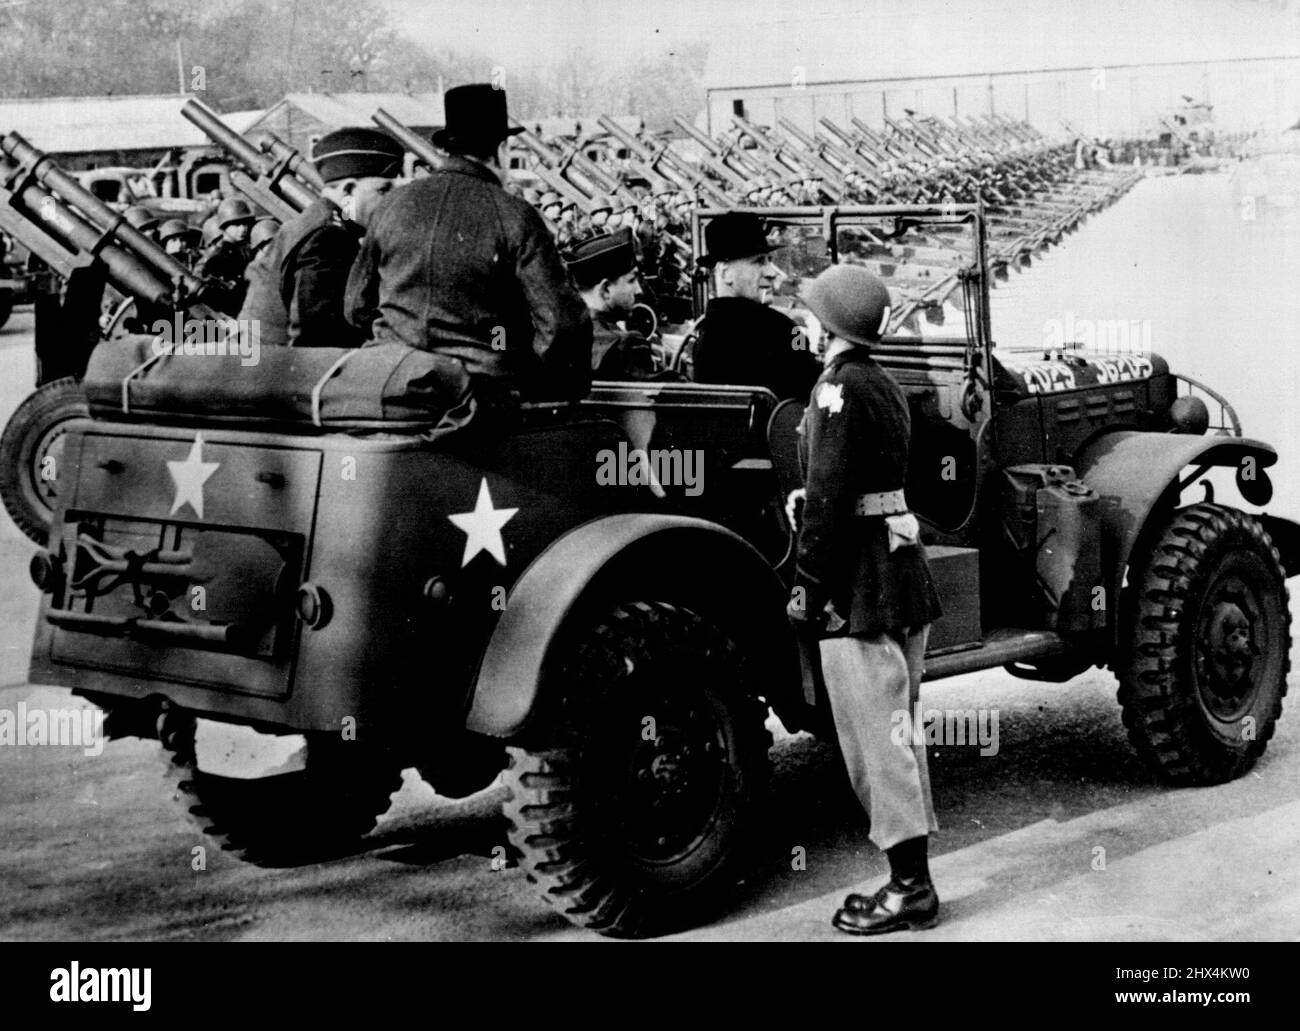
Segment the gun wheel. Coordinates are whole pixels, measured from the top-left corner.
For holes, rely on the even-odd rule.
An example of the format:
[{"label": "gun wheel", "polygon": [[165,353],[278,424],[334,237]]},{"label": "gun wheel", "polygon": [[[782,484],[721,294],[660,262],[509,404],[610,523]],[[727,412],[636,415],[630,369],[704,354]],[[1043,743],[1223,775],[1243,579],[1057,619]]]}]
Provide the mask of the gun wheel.
[{"label": "gun wheel", "polygon": [[23,401],[14,412],[0,437],[0,499],[12,520],[29,539],[42,546],[47,545],[60,479],[64,473],[62,449],[64,435],[69,421],[89,416],[83,386],[75,379],[69,377],[52,381],[40,387]]},{"label": "gun wheel", "polygon": [[1237,510],[1214,504],[1199,504],[1177,511],[1151,547],[1143,568],[1133,567],[1122,604],[1126,639],[1123,643],[1119,694],[1124,722],[1135,748],[1163,779],[1172,784],[1214,784],[1237,778],[1250,769],[1264,752],[1281,713],[1289,668],[1290,620],[1285,574],[1277,551],[1259,521]]},{"label": "gun wheel", "polygon": [[766,706],[748,693],[736,647],[715,628],[689,611],[662,602],[622,605],[576,640],[560,670],[568,689],[546,748],[510,747],[505,813],[523,869],[544,900],[573,923],[615,937],[646,937],[697,923],[723,904],[754,857],[759,810],[768,778]]},{"label": "gun wheel", "polygon": [[198,768],[195,749],[196,719],[173,709],[161,716],[158,727],[167,776],[191,821],[205,834],[215,839],[222,849],[258,866],[288,866],[320,861],[348,854],[384,813],[402,781],[400,765],[386,755],[330,733],[308,734],[304,769],[255,779],[242,779],[211,774]]}]

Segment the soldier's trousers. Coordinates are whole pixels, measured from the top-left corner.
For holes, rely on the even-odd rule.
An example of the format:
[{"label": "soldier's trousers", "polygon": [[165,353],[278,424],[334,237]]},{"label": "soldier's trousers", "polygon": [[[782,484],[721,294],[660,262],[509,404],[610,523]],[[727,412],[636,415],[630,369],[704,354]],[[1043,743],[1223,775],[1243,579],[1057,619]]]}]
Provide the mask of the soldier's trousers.
[{"label": "soldier's trousers", "polygon": [[870,839],[882,850],[938,829],[933,809],[924,740],[913,729],[928,631],[928,627],[905,637],[902,645],[891,636],[830,638],[820,641],[822,667],[842,752],[854,788],[870,819]]}]

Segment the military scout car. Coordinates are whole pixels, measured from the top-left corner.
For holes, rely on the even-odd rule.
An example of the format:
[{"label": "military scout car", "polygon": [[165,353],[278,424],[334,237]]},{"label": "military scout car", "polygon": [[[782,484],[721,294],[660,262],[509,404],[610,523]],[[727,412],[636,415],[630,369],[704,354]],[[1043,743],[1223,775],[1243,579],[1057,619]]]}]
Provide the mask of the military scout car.
[{"label": "military scout car", "polygon": [[[431,357],[423,352],[263,351],[258,367],[222,355],[155,357],[145,339],[101,343],[85,379],[89,417],[65,419],[48,533],[31,567],[42,596],[30,671],[33,682],[64,685],[107,709],[112,732],[160,737],[188,810],[211,833],[247,859],[275,864],[325,856],[362,836],[386,808],[404,767],[417,767],[441,793],[468,794],[505,771],[510,839],[541,898],[573,922],[611,935],[640,936],[684,926],[714,911],[760,850],[770,707],[791,730],[829,727],[817,672],[784,619],[794,537],[783,502],[799,482],[795,443],[801,406],[744,385],[600,382],[580,405],[533,405],[502,439],[421,415]],[[1264,751],[1282,707],[1291,638],[1286,577],[1300,569],[1300,526],[1254,510],[1269,501],[1273,447],[1244,437],[1227,402],[1171,372],[1156,354],[995,349],[989,328],[986,237],[979,208],[950,206],[766,211],[785,241],[786,293],[829,261],[862,261],[886,277],[899,302],[877,358],[896,376],[911,404],[914,435],[908,496],[922,523],[945,611],[930,637],[929,679],[993,667],[1060,682],[1095,664],[1112,668],[1132,744],[1170,784],[1212,784],[1242,775]],[[281,772],[248,780],[204,770],[197,721],[232,722],[305,745]],[[1241,506],[1216,499],[1235,484]],[[689,340],[672,360],[689,369]]]}]

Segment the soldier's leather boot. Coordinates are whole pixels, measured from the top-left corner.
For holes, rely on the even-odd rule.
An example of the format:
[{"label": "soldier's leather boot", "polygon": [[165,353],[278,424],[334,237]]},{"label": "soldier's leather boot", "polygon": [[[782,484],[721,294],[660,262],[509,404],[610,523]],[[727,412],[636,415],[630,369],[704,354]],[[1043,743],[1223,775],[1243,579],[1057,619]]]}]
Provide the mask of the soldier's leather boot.
[{"label": "soldier's leather boot", "polygon": [[838,930],[857,935],[878,935],[906,929],[930,929],[938,924],[939,899],[932,883],[928,879],[907,883],[893,877],[885,886],[870,896],[851,894],[845,899],[844,907],[837,911],[832,923]]}]

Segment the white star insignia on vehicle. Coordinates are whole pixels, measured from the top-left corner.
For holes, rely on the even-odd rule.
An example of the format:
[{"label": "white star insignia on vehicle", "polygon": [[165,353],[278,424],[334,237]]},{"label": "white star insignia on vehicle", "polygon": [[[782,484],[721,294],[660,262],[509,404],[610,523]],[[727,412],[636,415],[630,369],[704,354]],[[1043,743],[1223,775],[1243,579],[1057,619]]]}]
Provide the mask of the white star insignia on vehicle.
[{"label": "white star insignia on vehicle", "polygon": [[495,509],[486,479],[482,478],[475,507],[473,512],[449,515],[449,520],[467,536],[462,562],[463,568],[481,551],[486,551],[501,565],[506,565],[505,549],[500,529],[520,510],[516,508]]},{"label": "white star insignia on vehicle", "polygon": [[218,468],[221,463],[202,461],[202,442],[201,434],[197,434],[187,457],[184,461],[167,461],[169,472],[176,485],[176,495],[169,514],[174,516],[187,502],[200,519],[204,518],[204,503],[203,486]]},{"label": "white star insignia on vehicle", "polygon": [[817,391],[817,407],[827,409],[831,415],[841,412],[843,407],[843,384],[823,383]]}]

